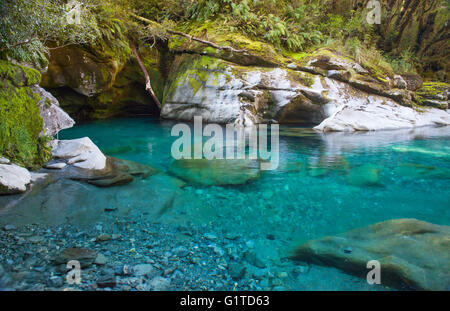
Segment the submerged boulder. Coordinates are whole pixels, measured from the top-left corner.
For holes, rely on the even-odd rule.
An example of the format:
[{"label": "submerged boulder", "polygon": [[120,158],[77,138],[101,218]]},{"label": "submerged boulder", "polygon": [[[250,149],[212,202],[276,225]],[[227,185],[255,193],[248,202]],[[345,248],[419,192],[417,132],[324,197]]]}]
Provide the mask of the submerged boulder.
[{"label": "submerged boulder", "polygon": [[131,161],[124,160],[111,157],[107,157],[105,168],[101,170],[95,170],[88,173],[89,174],[74,172],[70,177],[70,179],[84,181],[98,187],[109,187],[125,185],[133,181],[135,176],[136,177],[146,178],[158,172],[157,170],[147,165]]},{"label": "submerged boulder", "polygon": [[255,161],[243,159],[244,160],[238,160],[216,159],[212,160],[202,159],[184,159],[174,161],[169,168],[169,172],[186,181],[193,184],[209,186],[214,185],[239,185],[260,178],[259,162]]},{"label": "submerged boulder", "polygon": [[373,165],[369,164],[367,164],[354,168],[350,170],[346,177],[347,181],[350,185],[359,186],[377,186],[381,185],[379,179],[380,179],[379,174],[381,170],[378,166]]},{"label": "submerged boulder", "polygon": [[7,194],[13,194],[25,192],[27,190],[27,186],[31,181],[31,177],[30,172],[26,169],[22,167],[18,166],[14,164],[0,164],[0,195]]},{"label": "submerged boulder", "polygon": [[450,227],[437,225],[413,219],[397,219],[383,222],[363,228],[356,229],[336,236],[332,236],[310,241],[298,247],[294,252],[293,259],[323,265],[335,267],[365,279],[369,270],[365,267],[370,260],[378,260],[381,265],[381,284],[403,289],[432,290],[448,290],[450,286],[450,239]]}]

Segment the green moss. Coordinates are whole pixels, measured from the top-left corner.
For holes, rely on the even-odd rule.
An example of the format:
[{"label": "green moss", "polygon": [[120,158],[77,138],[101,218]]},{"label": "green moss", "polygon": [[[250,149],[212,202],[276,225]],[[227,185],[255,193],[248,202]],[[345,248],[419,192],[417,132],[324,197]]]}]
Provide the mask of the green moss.
[{"label": "green moss", "polygon": [[417,90],[414,99],[416,103],[419,107],[431,107],[441,109],[448,109],[448,93],[450,89],[450,84],[442,82],[425,82],[421,88]]},{"label": "green moss", "polygon": [[[40,99],[40,95],[33,93],[30,87],[18,87],[14,85],[12,81],[4,79],[4,75],[1,80],[0,95],[0,153],[2,154],[13,162],[31,169],[36,169],[51,158],[51,151],[47,146],[48,138],[45,136],[40,136],[43,126],[43,121],[40,115],[40,110],[37,103]],[[13,72],[16,68],[9,68],[7,72]],[[37,76],[32,72],[32,79]],[[17,66],[9,65],[13,67]]]},{"label": "green moss", "polygon": [[19,65],[15,65],[3,60],[0,60],[0,79],[4,80],[8,80],[14,85],[18,87],[25,86],[33,85],[39,83],[41,79],[41,74],[37,70],[23,66]]}]

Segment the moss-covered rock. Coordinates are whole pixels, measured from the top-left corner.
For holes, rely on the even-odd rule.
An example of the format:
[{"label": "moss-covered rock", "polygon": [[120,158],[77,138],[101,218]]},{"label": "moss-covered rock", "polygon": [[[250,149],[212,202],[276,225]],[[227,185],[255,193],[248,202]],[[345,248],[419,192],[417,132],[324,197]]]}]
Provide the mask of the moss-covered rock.
[{"label": "moss-covered rock", "polygon": [[43,129],[43,120],[40,114],[38,103],[41,99],[39,95],[33,92],[31,86],[39,82],[40,76],[39,72],[33,69],[22,66],[12,64],[4,61],[0,61],[0,149],[0,154],[13,162],[29,168],[38,168],[51,157],[51,152],[47,146],[48,138],[40,134]]},{"label": "moss-covered rock", "polygon": [[100,53],[93,53],[78,46],[74,45],[72,46],[67,46],[51,50],[50,61],[47,72],[43,76],[41,84],[44,88],[53,88],[66,86],[83,95],[90,96],[100,93],[111,88],[119,71],[123,65],[116,59],[108,58]]},{"label": "moss-covered rock", "polygon": [[425,82],[421,88],[417,90],[414,99],[416,103],[420,106],[425,106],[432,107],[440,109],[448,109],[449,107],[450,84],[442,82]]}]

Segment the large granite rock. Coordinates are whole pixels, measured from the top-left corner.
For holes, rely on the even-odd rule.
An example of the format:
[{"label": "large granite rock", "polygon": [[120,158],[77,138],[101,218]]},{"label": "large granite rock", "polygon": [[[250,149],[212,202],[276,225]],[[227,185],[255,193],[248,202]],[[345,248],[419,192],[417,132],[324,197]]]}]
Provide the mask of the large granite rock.
[{"label": "large granite rock", "polygon": [[412,90],[420,86],[420,82],[411,77],[406,80],[394,74],[392,69],[379,68],[363,65],[348,57],[328,49],[319,49],[291,66],[273,68],[241,65],[209,56],[178,55],[173,65],[166,86],[161,116],[165,118],[192,121],[195,116],[201,115],[206,122],[225,123],[238,123],[248,125],[273,122],[312,125],[319,131],[363,131],[450,125],[450,113],[446,110],[448,99],[439,99],[444,102],[432,106],[429,101],[419,101]]},{"label": "large granite rock", "polygon": [[450,227],[437,225],[413,219],[398,219],[383,222],[363,228],[356,229],[336,236],[332,236],[310,241],[298,247],[292,258],[297,260],[335,267],[365,279],[369,270],[365,267],[370,260],[378,260],[381,265],[381,284],[403,289],[434,290],[450,290]]},{"label": "large granite rock", "polygon": [[31,181],[31,176],[28,170],[22,167],[18,166],[14,164],[0,164],[0,195],[7,194],[13,194],[25,192],[27,190],[27,186]]},{"label": "large granite rock", "polygon": [[87,136],[83,138],[70,140],[57,140],[54,142],[55,146],[52,151],[53,157],[58,158],[67,159],[67,163],[79,168],[90,170],[101,170],[105,168],[106,164],[106,158],[100,150]]},{"label": "large granite rock", "polygon": [[269,122],[276,119],[282,123],[319,123],[323,118],[323,100],[320,93],[316,93],[305,86],[313,83],[312,75],[304,72],[295,72],[290,69],[243,66],[216,58],[207,56],[181,55],[174,61],[165,91],[161,116],[165,118],[192,121],[195,116],[202,116],[204,121],[219,123],[232,123],[239,119],[246,125]]},{"label": "large granite rock", "polygon": [[55,136],[59,131],[64,129],[71,128],[75,123],[73,119],[63,110],[59,107],[59,103],[55,97],[50,93],[45,90],[39,86],[33,86],[32,88],[33,92],[37,93],[41,98],[38,103],[40,110],[40,115],[44,121],[43,130],[44,135]]}]

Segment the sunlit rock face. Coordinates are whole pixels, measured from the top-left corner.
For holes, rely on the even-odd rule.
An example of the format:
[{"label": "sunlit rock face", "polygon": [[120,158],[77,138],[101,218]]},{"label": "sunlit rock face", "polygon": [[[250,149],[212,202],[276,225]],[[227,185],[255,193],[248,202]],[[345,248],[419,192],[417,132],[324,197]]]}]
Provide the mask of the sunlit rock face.
[{"label": "sunlit rock face", "polygon": [[[313,76],[308,73],[279,68],[251,67],[242,66],[215,58],[204,56],[198,57],[189,55],[180,57],[172,71],[165,89],[164,104],[160,115],[165,118],[191,121],[195,115],[201,115],[206,122],[229,123],[242,119],[242,123],[247,125],[277,121],[284,123],[312,123],[321,121],[323,112],[322,104],[324,103],[320,93],[314,93],[314,90],[308,89],[305,85],[312,84]],[[314,101],[313,97],[319,99]]]},{"label": "sunlit rock face", "polygon": [[[402,77],[387,71],[375,74],[355,61],[331,50],[319,49],[304,59],[297,65],[273,68],[253,66],[245,66],[209,56],[182,55],[177,57],[165,88],[163,106],[161,113],[162,118],[193,121],[194,116],[202,116],[206,122],[225,123],[238,123],[250,126],[254,124],[275,122],[282,124],[292,123],[315,126],[316,130],[325,132],[334,131],[365,131],[419,127],[428,125],[441,126],[450,124],[450,115],[446,109],[448,105],[448,96],[439,96],[439,103],[435,104],[429,94],[434,93],[421,86],[422,82],[414,77]],[[439,85],[440,94],[448,90],[446,83]],[[413,90],[419,88],[417,95]]]},{"label": "sunlit rock face", "polygon": [[299,260],[337,267],[345,271],[356,275],[365,278],[368,271],[366,264],[372,260],[378,260],[381,266],[381,280],[383,284],[403,289],[436,290],[446,290],[450,287],[448,275],[450,259],[448,250],[449,244],[448,239],[450,232],[450,226],[441,226],[413,219],[397,219],[380,223],[364,228],[356,229],[337,236],[326,237],[318,240],[313,240],[297,248],[293,257]]}]

